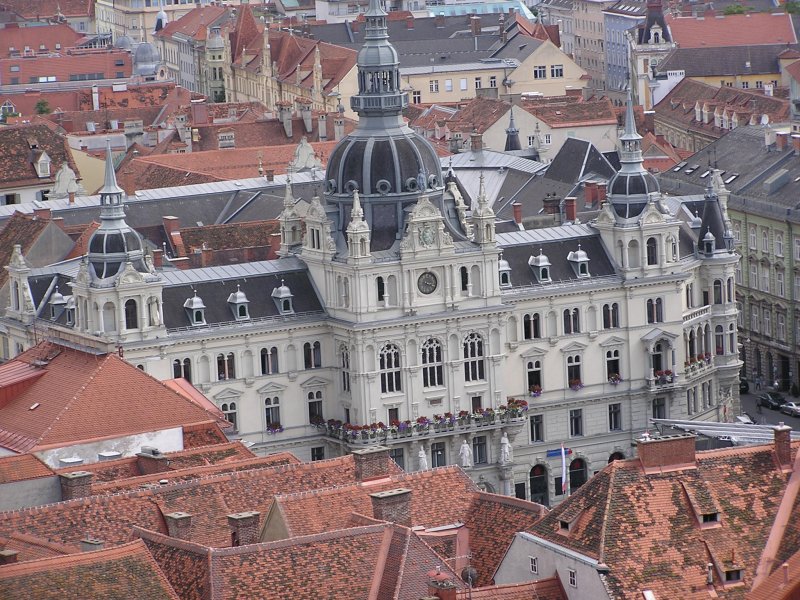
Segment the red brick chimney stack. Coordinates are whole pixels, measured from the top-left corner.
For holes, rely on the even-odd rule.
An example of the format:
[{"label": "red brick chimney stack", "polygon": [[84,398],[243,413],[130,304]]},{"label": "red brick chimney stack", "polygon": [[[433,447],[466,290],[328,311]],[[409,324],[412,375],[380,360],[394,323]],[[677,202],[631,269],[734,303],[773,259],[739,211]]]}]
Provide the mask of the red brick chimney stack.
[{"label": "red brick chimney stack", "polygon": [[167,234],[171,236],[179,231],[180,227],[180,222],[178,217],[172,216],[162,216],[162,222],[163,226]]},{"label": "red brick chimney stack", "polygon": [[174,538],[189,541],[191,537],[192,515],[184,512],[173,512],[164,515],[166,522],[169,536]]},{"label": "red brick chimney stack", "polygon": [[17,562],[18,558],[18,551],[9,549],[0,550],[0,565],[12,564]]},{"label": "red brick chimney stack", "polygon": [[795,156],[796,156],[800,155],[800,134],[792,134],[791,137],[792,141],[792,145],[794,152]]},{"label": "red brick chimney stack", "polygon": [[565,220],[569,222],[574,222],[576,219],[576,197],[564,197],[564,204]]},{"label": "red brick chimney stack", "polygon": [[62,501],[85,497],[91,495],[91,486],[93,477],[92,473],[84,471],[75,471],[73,472],[63,473],[59,474],[62,496]]},{"label": "red brick chimney stack", "polygon": [[514,220],[517,225],[522,225],[522,204],[518,202],[512,203]]},{"label": "red brick chimney stack", "polygon": [[388,476],[389,454],[388,448],[384,446],[377,446],[370,448],[353,450],[352,454],[354,462],[355,480],[360,482],[382,478]]},{"label": "red brick chimney stack", "polygon": [[260,517],[260,513],[255,511],[231,514],[227,516],[229,525],[231,529],[231,546],[240,546],[258,543],[260,536],[260,530],[259,525]]},{"label": "red brick chimney stack", "polygon": [[786,132],[776,132],[776,149],[779,151],[784,151],[788,144],[788,140],[789,134]]},{"label": "red brick chimney stack", "polygon": [[792,428],[781,422],[774,428],[774,448],[777,460],[782,469],[791,469],[792,465],[791,456],[791,438],[790,436]]},{"label": "red brick chimney stack", "polygon": [[647,434],[636,441],[639,459],[645,471],[686,467],[695,465],[695,436],[690,434],[681,434],[658,437],[651,437]]},{"label": "red brick chimney stack", "polygon": [[373,515],[375,519],[386,521],[407,527],[411,527],[411,490],[403,488],[396,489],[370,494],[372,501]]}]

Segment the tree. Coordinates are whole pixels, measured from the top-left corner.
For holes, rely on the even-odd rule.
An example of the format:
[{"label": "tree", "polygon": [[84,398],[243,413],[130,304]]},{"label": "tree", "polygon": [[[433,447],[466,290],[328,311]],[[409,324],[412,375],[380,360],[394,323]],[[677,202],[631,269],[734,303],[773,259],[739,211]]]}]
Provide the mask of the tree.
[{"label": "tree", "polygon": [[739,4],[733,4],[726,7],[723,11],[724,15],[728,15],[743,14],[747,12],[747,9],[743,6]]},{"label": "tree", "polygon": [[41,99],[35,104],[35,110],[36,114],[41,115],[50,113],[51,111],[49,104],[47,100]]}]

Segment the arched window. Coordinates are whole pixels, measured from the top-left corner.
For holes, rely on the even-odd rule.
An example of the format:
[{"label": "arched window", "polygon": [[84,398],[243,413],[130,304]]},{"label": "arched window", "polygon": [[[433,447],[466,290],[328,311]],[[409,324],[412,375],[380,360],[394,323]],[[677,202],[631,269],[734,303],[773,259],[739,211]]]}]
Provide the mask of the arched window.
[{"label": "arched window", "polygon": [[587,480],[587,470],[585,461],[580,458],[576,458],[569,464],[570,493],[573,493],[579,489]]},{"label": "arched window", "polygon": [[231,379],[235,379],[235,355],[231,352],[226,355],[222,353],[217,355],[217,360],[218,380],[221,381]]},{"label": "arched window", "polygon": [[612,303],[603,305],[603,325],[604,329],[619,328],[619,307],[618,303]]},{"label": "arched window", "polygon": [[314,343],[306,342],[304,345],[304,365],[305,369],[321,368],[321,345],[319,341],[312,342]]},{"label": "arched window", "polygon": [[485,380],[484,350],[483,339],[478,333],[473,332],[466,337],[463,346],[463,351],[465,374],[465,382]]},{"label": "arched window", "polygon": [[307,393],[309,419],[309,423],[313,425],[317,425],[322,423],[324,419],[323,412],[323,395],[321,390],[311,391]]},{"label": "arched window", "polygon": [[469,272],[467,267],[462,266],[460,269],[460,283],[462,292],[468,292],[469,286]]},{"label": "arched window", "polygon": [[173,378],[183,378],[191,383],[192,381],[191,360],[188,358],[182,359],[184,360],[176,359],[173,362]]},{"label": "arched window", "polygon": [[646,303],[647,321],[649,323],[658,323],[663,322],[663,304],[661,298],[657,298],[655,299],[648,299]]},{"label": "arched window", "polygon": [[393,393],[402,391],[401,378],[401,360],[399,348],[393,344],[386,344],[381,349],[379,355],[379,364],[381,379],[381,393]]},{"label": "arched window", "polygon": [[606,351],[606,372],[608,380],[619,382],[620,374],[620,351],[616,349]]},{"label": "arched window", "polygon": [[651,237],[647,239],[646,246],[647,265],[658,265],[658,256],[657,241],[655,237]]},{"label": "arched window", "polygon": [[125,319],[125,325],[126,329],[134,329],[138,328],[138,309],[137,302],[133,299],[129,299],[124,303]]},{"label": "arched window", "polygon": [[[734,282],[733,278],[729,277],[727,280],[727,296],[726,300],[729,304],[733,302],[734,294],[733,292]],[[781,281],[783,281],[782,278],[782,273],[781,276]],[[782,291],[780,295],[783,295]]]},{"label": "arched window", "polygon": [[580,333],[580,313],[578,308],[574,308],[572,309],[565,309],[563,312],[564,330],[564,334]]},{"label": "arched window", "polygon": [[385,296],[385,285],[384,278],[379,276],[376,280],[377,296],[377,300],[380,302],[384,300]]},{"label": "arched window", "polygon": [[723,355],[725,352],[724,345],[725,347],[724,338],[724,329],[722,325],[717,325],[715,328],[715,355]]},{"label": "arched window", "polygon": [[530,501],[546,506],[549,505],[547,474],[546,468],[542,465],[535,465],[530,472]]},{"label": "arched window", "polygon": [[523,338],[527,340],[530,339],[537,339],[542,337],[541,332],[541,319],[539,313],[534,313],[532,314],[525,314],[523,318]]},{"label": "arched window", "polygon": [[[736,329],[735,325],[731,323],[729,326],[729,344],[728,351],[731,355],[736,353]],[[785,322],[784,324],[784,340],[785,338]]]},{"label": "arched window", "polygon": [[260,359],[261,373],[262,375],[275,374],[279,372],[278,353],[277,347],[262,348],[260,351]]},{"label": "arched window", "polygon": [[443,386],[443,369],[442,346],[438,339],[430,338],[422,344],[421,350],[423,383],[423,388]]},{"label": "arched window", "polygon": [[723,304],[723,287],[722,280],[716,279],[718,280],[714,280],[713,287],[713,298],[714,304]]},{"label": "arched window", "polygon": [[581,366],[581,355],[571,355],[567,357],[567,369],[568,385],[571,387],[582,385]]},{"label": "arched window", "polygon": [[346,346],[342,345],[340,351],[341,373],[342,391],[347,392],[351,392],[350,369],[350,353]]}]

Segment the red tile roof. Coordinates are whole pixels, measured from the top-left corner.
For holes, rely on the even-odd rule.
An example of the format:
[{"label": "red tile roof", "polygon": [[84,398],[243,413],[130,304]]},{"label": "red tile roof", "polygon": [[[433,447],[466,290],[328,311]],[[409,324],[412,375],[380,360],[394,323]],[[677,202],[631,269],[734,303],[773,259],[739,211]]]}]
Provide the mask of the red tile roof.
[{"label": "red tile roof", "polygon": [[0,547],[6,550],[12,550],[17,552],[19,560],[35,560],[57,556],[62,556],[80,552],[79,545],[67,545],[49,541],[44,538],[30,535],[20,532],[12,532],[6,537],[0,537]]},{"label": "red tile roof", "polygon": [[[15,243],[20,245],[23,256],[35,245],[39,237],[52,222],[48,219],[37,218],[33,215],[29,215],[15,211],[0,232],[0,265],[9,265]],[[5,268],[0,273],[0,287],[8,281],[8,272]],[[3,131],[0,128],[0,141]],[[5,162],[1,157],[0,163]],[[55,171],[51,167],[51,172]]]},{"label": "red tile roof", "polygon": [[2,31],[3,44],[0,48],[0,58],[8,58],[12,56],[11,48],[15,48],[15,55],[23,55],[27,46],[33,54],[56,52],[75,46],[77,41],[81,39],[82,35],[74,31],[68,24],[53,24],[34,27],[22,27],[6,24]]},{"label": "red tile roof", "polygon": [[666,21],[672,35],[672,39],[682,48],[695,48],[758,45],[763,44],[794,44],[798,41],[792,22],[792,15],[787,13],[761,13],[753,12],[748,14],[705,17],[679,17],[667,16]]},{"label": "red tile roof", "polygon": [[48,342],[43,342],[0,367],[0,372],[18,368],[20,363],[32,365],[44,371],[44,375],[30,382],[0,409],[0,445],[17,452],[66,446],[86,440],[117,437],[178,427],[187,424],[216,421],[216,417],[114,354],[94,355]]},{"label": "red tile roof", "polygon": [[18,14],[28,19],[38,20],[55,16],[59,13],[68,18],[88,16],[94,16],[94,4],[93,0],[3,0],[2,4],[5,8]]},{"label": "red tile roof", "polygon": [[604,125],[617,125],[617,117],[611,102],[608,98],[580,102],[569,100],[565,98],[564,102],[560,103],[553,102],[543,103],[528,102],[523,100],[520,107],[532,114],[552,128]]},{"label": "red tile roof", "polygon": [[458,600],[567,600],[568,597],[558,577],[520,583],[500,585],[459,591],[457,595]]},{"label": "red tile roof", "polygon": [[192,9],[178,19],[170,22],[163,28],[159,31],[155,33],[155,37],[160,38],[170,37],[177,34],[196,40],[201,41],[207,39],[208,26],[216,21],[226,13],[228,9],[221,6],[205,6]]},{"label": "red tile roof", "polygon": [[[65,161],[80,178],[79,170],[74,162],[66,139],[54,131],[54,125],[47,123],[39,122],[37,123],[0,128],[0,148],[4,149],[0,155],[0,189],[53,184],[55,180],[55,174]],[[51,160],[49,177],[39,177],[34,164],[45,151]]]},{"label": "red tile roof", "polygon": [[51,476],[54,475],[53,470],[32,454],[23,454],[25,455],[0,457],[0,484]]},{"label": "red tile roof", "polygon": [[508,114],[511,104],[501,100],[482,97],[476,97],[467,102],[458,112],[447,120],[447,125],[451,131],[458,131],[469,133],[475,129],[479,133],[483,133],[501,118]]},{"label": "red tile roof", "polygon": [[[776,525],[776,515],[787,487],[787,475],[777,468],[776,456],[772,445],[696,452],[696,464],[681,468],[644,470],[639,459],[613,462],[597,474],[575,493],[528,530],[533,535],[604,563],[610,569],[604,580],[614,598],[639,598],[644,589],[650,589],[656,598],[698,598],[711,596],[706,583],[708,562],[714,565],[714,591],[721,598],[742,598],[753,580],[768,538]],[[744,587],[725,588],[724,569],[742,568]],[[704,514],[718,514],[713,526],[704,526]],[[776,568],[784,558],[779,553],[772,565]],[[561,526],[562,520],[570,523],[567,534]],[[795,455],[800,444],[795,443],[793,449]]]},{"label": "red tile roof", "polygon": [[39,82],[40,77],[55,77],[56,82],[70,82],[73,76],[83,75],[95,79],[129,78],[132,73],[132,54],[127,51],[111,49],[75,51],[58,55],[42,55],[33,57],[0,59],[0,80],[11,85],[25,85]]},{"label": "red tile roof", "polygon": [[191,253],[196,249],[204,248],[218,250],[268,246],[275,241],[273,235],[280,232],[280,223],[276,220],[270,220],[206,226],[181,228],[180,235],[184,247],[187,253]]},{"label": "red tile roof", "polygon": [[87,600],[107,600],[113,598],[136,598],[152,600],[179,600],[177,596],[141,539],[114,548],[3,566],[0,570],[0,598],[34,598],[38,600],[60,600],[71,597]]}]

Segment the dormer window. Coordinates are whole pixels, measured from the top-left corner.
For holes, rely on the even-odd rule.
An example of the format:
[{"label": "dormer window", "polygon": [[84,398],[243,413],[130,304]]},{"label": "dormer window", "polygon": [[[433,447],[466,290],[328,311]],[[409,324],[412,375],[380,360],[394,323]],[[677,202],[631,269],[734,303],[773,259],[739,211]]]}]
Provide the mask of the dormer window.
[{"label": "dormer window", "polygon": [[702,521],[704,524],[715,523],[719,523],[719,513],[715,512],[710,513],[704,513],[702,516]]},{"label": "dormer window", "polygon": [[742,569],[730,569],[725,571],[725,583],[733,583],[738,582],[742,580]]},{"label": "dormer window", "polygon": [[57,285],[55,291],[51,297],[50,302],[50,316],[51,320],[56,320],[67,307],[67,299],[60,293]]},{"label": "dormer window", "polygon": [[504,260],[501,253],[499,260],[498,266],[500,281],[500,288],[510,288],[512,284],[511,283],[511,268],[508,261]]},{"label": "dormer window", "polygon": [[47,178],[51,176],[51,162],[49,156],[43,151],[41,155],[37,160],[36,165],[37,174],[39,178]]},{"label": "dormer window", "polygon": [[703,238],[702,247],[705,254],[709,255],[713,254],[715,246],[715,236],[711,232],[709,227],[707,232]]},{"label": "dormer window", "polygon": [[192,298],[187,299],[184,304],[184,308],[186,309],[190,322],[190,324],[194,326],[206,324],[205,315],[205,310],[206,308],[201,298],[197,296],[196,290],[194,290],[194,294]]},{"label": "dormer window", "polygon": [[244,292],[241,291],[239,285],[237,285],[237,291],[230,294],[227,300],[233,312],[235,320],[239,321],[248,320],[250,319],[249,310],[248,306],[249,302]]},{"label": "dormer window", "polygon": [[541,247],[538,255],[529,257],[528,263],[533,269],[535,275],[540,283],[548,283],[552,281],[550,272],[551,264],[547,256],[543,254]]},{"label": "dormer window", "polygon": [[572,266],[576,274],[580,278],[587,278],[590,276],[589,269],[589,260],[587,253],[581,249],[581,245],[578,243],[578,250],[569,252],[567,259]]},{"label": "dormer window", "polygon": [[284,281],[282,278],[280,287],[274,288],[271,295],[275,302],[279,312],[282,315],[294,314],[293,303],[293,295],[289,287],[285,285]]},{"label": "dormer window", "polygon": [[564,520],[560,520],[559,523],[559,527],[560,531],[565,532],[569,531],[570,527],[570,525],[569,521]]}]

